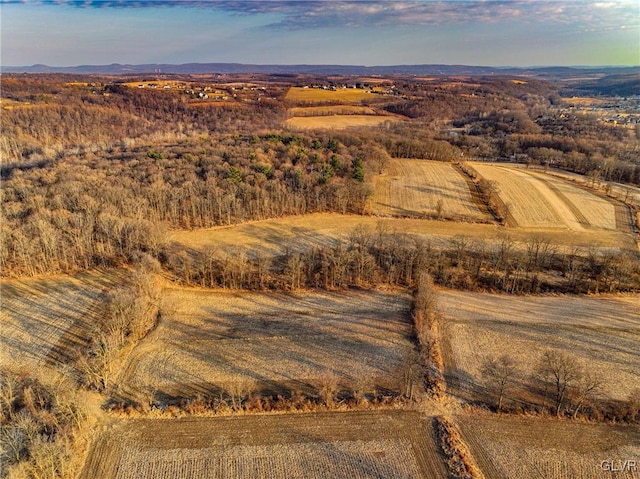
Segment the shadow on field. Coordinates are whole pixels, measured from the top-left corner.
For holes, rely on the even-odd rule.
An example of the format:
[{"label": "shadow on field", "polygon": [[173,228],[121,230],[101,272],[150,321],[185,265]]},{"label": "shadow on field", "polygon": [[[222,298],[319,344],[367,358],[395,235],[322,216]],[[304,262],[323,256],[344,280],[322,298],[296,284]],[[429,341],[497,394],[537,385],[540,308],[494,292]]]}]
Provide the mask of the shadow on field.
[{"label": "shadow on field", "polygon": [[444,198],[459,201],[460,199],[459,195],[457,191],[451,188],[443,186],[439,186],[436,188],[425,186],[417,186],[409,185],[404,187],[405,188],[438,198]]},{"label": "shadow on field", "polygon": [[[268,396],[288,396],[293,392],[314,394],[327,383],[334,390],[377,389],[398,390],[400,372],[415,349],[410,339],[409,300],[390,293],[376,292],[339,292],[309,295],[281,294],[247,294],[239,298],[228,297],[220,307],[204,304],[188,315],[181,315],[179,309],[174,316],[161,322],[156,339],[136,362],[128,366],[134,373],[126,387],[132,391],[141,388],[145,382],[156,400],[200,397],[213,399],[252,393]],[[149,377],[136,377],[135,370],[144,371]]]},{"label": "shadow on field", "polygon": [[59,276],[54,278],[32,279],[22,281],[10,280],[2,283],[2,314],[7,316],[2,342],[6,354],[22,362],[38,362],[43,361],[47,364],[56,366],[67,365],[73,361],[77,354],[78,349],[88,344],[92,330],[103,314],[103,307],[107,291],[116,286],[123,273],[116,271],[93,271],[70,276]]}]

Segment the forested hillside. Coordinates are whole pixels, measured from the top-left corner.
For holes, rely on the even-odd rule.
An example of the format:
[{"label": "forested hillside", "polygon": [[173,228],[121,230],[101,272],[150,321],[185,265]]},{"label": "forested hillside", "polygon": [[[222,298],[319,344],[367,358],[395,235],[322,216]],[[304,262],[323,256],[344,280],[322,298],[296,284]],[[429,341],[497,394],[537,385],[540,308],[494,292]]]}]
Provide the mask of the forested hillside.
[{"label": "forested hillside", "polygon": [[[284,98],[288,85],[317,81],[313,78],[263,78],[250,84],[243,77],[235,83],[213,86],[202,79],[185,82],[186,88],[152,88],[131,78],[78,77],[67,75],[2,75],[2,208],[0,264],[4,276],[36,275],[46,272],[65,272],[130,261],[137,251],[159,255],[169,229],[206,227],[313,212],[365,213],[373,175],[382,172],[389,157],[457,161],[468,158],[509,159],[564,168],[604,180],[640,185],[640,162],[637,156],[638,140],[634,130],[602,124],[590,116],[566,115],[554,106],[562,103],[553,84],[535,80],[524,81],[510,78],[392,79],[393,89],[361,101],[403,116],[404,121],[376,129],[293,133],[282,129],[288,109],[296,105]],[[213,90],[225,101],[205,100]],[[337,80],[325,81],[325,88],[335,88]]]}]

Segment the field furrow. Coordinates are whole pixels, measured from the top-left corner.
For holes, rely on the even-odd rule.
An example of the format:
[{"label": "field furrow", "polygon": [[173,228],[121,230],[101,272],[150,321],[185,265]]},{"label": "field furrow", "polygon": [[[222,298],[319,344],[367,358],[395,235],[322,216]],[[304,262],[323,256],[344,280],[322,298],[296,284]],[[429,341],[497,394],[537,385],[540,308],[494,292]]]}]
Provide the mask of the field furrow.
[{"label": "field furrow", "polygon": [[572,213],[557,197],[550,188],[541,181],[534,179],[521,171],[502,166],[478,163],[473,166],[483,178],[496,183],[498,193],[519,226],[525,228],[560,228],[570,226],[579,231],[583,229]]},{"label": "field furrow", "polygon": [[[458,418],[464,438],[486,479],[525,479],[538,478],[571,479],[575,478],[596,479],[611,477],[630,479],[640,477],[640,470],[635,465],[622,470],[623,461],[636,461],[640,453],[640,431],[637,427],[608,425],[572,423],[547,419],[532,419],[513,417],[474,417],[465,415]],[[613,465],[620,470],[613,472],[606,470]]]},{"label": "field furrow", "polygon": [[[409,479],[422,477],[417,462],[411,452],[409,440],[397,440],[390,441],[351,441],[317,442],[281,445],[239,446],[164,451],[160,453],[156,450],[138,451],[127,450],[123,456],[114,479],[126,479],[132,477],[144,479],[161,477],[167,479],[198,478],[207,479],[285,477],[296,479],[305,479],[309,477],[339,477],[362,478],[392,477]],[[393,466],[379,460],[381,456],[393,462]]]},{"label": "field furrow", "polygon": [[318,384],[328,375],[347,385],[364,384],[397,390],[398,373],[412,353],[411,326],[409,319],[410,297],[402,292],[367,292],[290,294],[230,293],[168,288],[164,294],[165,302],[174,312],[161,321],[157,329],[134,350],[120,382],[123,391],[150,391],[158,398],[194,397],[198,395],[212,396],[231,391],[248,392],[252,390],[276,393],[295,388],[307,389]]},{"label": "field furrow", "polygon": [[489,216],[481,211],[471,193],[464,177],[449,163],[425,160],[409,159],[393,159],[388,162],[384,174],[374,177],[374,195],[372,201],[372,213],[381,215],[427,217],[464,221],[490,222]]},{"label": "field furrow", "polygon": [[548,172],[553,175],[587,187],[599,187],[602,191],[603,187],[609,188],[609,193],[615,198],[620,201],[633,203],[638,206],[640,206],[640,188],[631,185],[612,182],[603,183],[588,177],[584,175],[557,169],[552,169]]},{"label": "field furrow", "polygon": [[107,273],[95,272],[88,272],[70,276],[64,275],[41,279],[19,280],[4,280],[0,281],[1,295],[0,322],[2,334],[0,336],[0,363],[20,367],[37,367],[47,362],[65,364],[76,355],[78,348],[85,346],[88,342],[95,323],[101,318],[104,293],[108,288],[113,287],[122,276],[122,272],[112,271]]},{"label": "field furrow", "polygon": [[148,479],[159,477],[170,479],[209,479],[282,478],[317,479],[329,477],[409,479],[427,477],[446,477],[446,471],[443,458],[438,451],[430,418],[408,411],[331,413],[162,420],[139,420],[119,421],[102,433],[93,444],[82,478],[123,479],[133,477]]},{"label": "field furrow", "polygon": [[549,186],[567,206],[576,217],[581,224],[597,228],[606,229],[616,229],[615,205],[610,201],[595,194],[587,190],[564,180],[548,175],[538,173],[528,172],[527,173],[547,183]]},{"label": "field furrow", "polygon": [[626,220],[621,221],[618,209],[623,206],[590,191],[584,187],[553,175],[527,170],[518,165],[505,165],[474,163],[473,166],[483,178],[495,182],[499,196],[509,209],[509,212],[519,226],[525,228],[567,228],[573,231],[584,231],[585,229],[630,231],[630,226]]}]

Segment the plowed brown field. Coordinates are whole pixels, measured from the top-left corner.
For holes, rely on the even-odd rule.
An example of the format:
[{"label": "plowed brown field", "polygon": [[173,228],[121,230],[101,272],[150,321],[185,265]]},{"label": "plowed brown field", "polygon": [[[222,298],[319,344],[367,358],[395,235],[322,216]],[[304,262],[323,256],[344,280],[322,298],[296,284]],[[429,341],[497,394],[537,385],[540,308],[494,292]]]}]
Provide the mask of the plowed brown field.
[{"label": "plowed brown field", "polygon": [[287,93],[286,100],[302,103],[334,103],[339,102],[343,104],[355,103],[359,103],[363,100],[374,100],[380,97],[362,89],[349,89],[326,90],[314,88],[291,87]]},{"label": "plowed brown field", "polygon": [[633,202],[636,206],[640,206],[640,188],[625,184],[610,182],[606,182],[594,181],[590,178],[583,175],[556,169],[549,170],[549,174],[562,178],[567,179],[578,184],[590,187],[593,185],[600,188],[604,188],[608,184],[610,188],[610,194],[619,200]]},{"label": "plowed brown field", "polygon": [[321,479],[332,477],[360,479],[387,478],[417,479],[426,477],[443,478],[447,476],[444,460],[437,449],[431,419],[414,412],[402,411],[330,413],[160,420],[147,419],[118,421],[100,435],[92,448],[81,479],[124,479],[156,479],[251,479],[260,478]]},{"label": "plowed brown field", "polygon": [[[364,227],[374,231],[378,229],[389,232],[396,232],[429,241],[435,246],[448,246],[452,237],[460,235],[491,241],[496,240],[507,234],[515,241],[525,242],[532,235],[530,230],[514,228],[506,228],[491,224],[451,222],[413,218],[384,218],[369,216],[343,215],[335,213],[317,213],[313,214],[257,221],[236,225],[194,230],[178,230],[170,233],[170,238],[179,248],[219,248],[225,251],[243,250],[250,255],[260,254],[269,256],[280,255],[287,251],[304,251],[313,247],[334,245],[339,241],[347,239],[356,227]],[[554,245],[569,247],[576,246],[593,249],[597,248],[631,250],[638,250],[633,235],[619,231],[597,230],[570,231],[558,228],[549,228],[542,231],[536,229],[536,234],[544,233],[545,237]]]},{"label": "plowed brown field", "polygon": [[[487,479],[526,479],[539,478],[568,479],[598,479],[612,477],[623,479],[640,478],[640,465],[629,465],[622,471],[624,461],[637,461],[640,456],[640,429],[636,426],[618,426],[606,424],[587,424],[539,418],[498,417],[494,416],[461,416],[458,420],[464,439],[476,461]],[[620,470],[611,472],[612,465]]]},{"label": "plowed brown field", "polygon": [[294,117],[286,120],[285,125],[288,128],[300,130],[319,129],[332,129],[337,130],[360,127],[370,127],[399,121],[399,117],[384,115],[375,116],[373,115],[354,115],[330,115],[314,116]]}]

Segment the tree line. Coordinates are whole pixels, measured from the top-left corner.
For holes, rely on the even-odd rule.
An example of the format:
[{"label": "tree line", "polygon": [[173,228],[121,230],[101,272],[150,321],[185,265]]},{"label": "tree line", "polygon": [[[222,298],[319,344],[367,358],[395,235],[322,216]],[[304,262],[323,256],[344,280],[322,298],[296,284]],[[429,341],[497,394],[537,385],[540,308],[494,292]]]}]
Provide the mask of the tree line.
[{"label": "tree line", "polygon": [[101,320],[93,324],[94,329],[90,335],[91,340],[87,346],[77,351],[74,360],[74,365],[78,375],[77,379],[80,384],[88,388],[101,391],[110,389],[118,372],[115,366],[126,348],[135,344],[155,328],[163,313],[160,303],[161,290],[157,283],[156,275],[159,271],[159,263],[148,255],[143,255],[137,258],[135,269],[122,285],[106,293],[103,305],[104,312]]},{"label": "tree line", "polygon": [[590,293],[638,291],[640,283],[640,256],[636,253],[599,253],[575,249],[571,251],[561,250],[543,237],[534,237],[519,245],[507,236],[494,243],[462,236],[453,237],[446,246],[436,248],[430,242],[408,235],[357,227],[347,239],[328,246],[310,248],[303,251],[290,251],[277,257],[255,256],[240,248],[223,251],[215,247],[189,251],[168,247],[159,253],[160,264],[179,283],[206,287],[259,290],[294,290],[304,288],[320,288],[333,289],[353,287],[366,287],[382,284],[415,287],[419,273],[428,273],[438,285],[450,288],[484,291],[498,291],[513,294],[535,294],[550,292],[585,294]]}]

